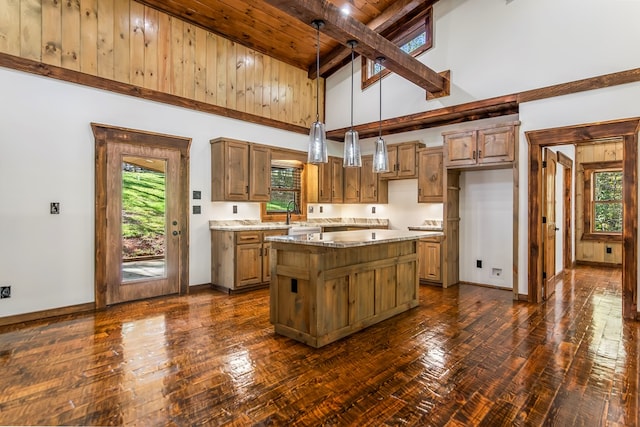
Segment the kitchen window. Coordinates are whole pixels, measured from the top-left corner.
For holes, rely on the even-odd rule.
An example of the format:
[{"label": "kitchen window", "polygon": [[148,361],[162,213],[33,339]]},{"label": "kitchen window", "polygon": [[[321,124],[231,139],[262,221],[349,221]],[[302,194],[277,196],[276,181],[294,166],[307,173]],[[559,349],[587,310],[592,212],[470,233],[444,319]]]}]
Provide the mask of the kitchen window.
[{"label": "kitchen window", "polygon": [[[414,17],[408,22],[392,27],[386,32],[381,35],[390,40],[400,47],[400,49],[413,56],[416,57],[432,47],[433,41],[432,8],[430,7]],[[362,71],[361,76],[363,89],[378,81],[379,78],[386,76],[390,72],[384,66],[362,56]]]},{"label": "kitchen window", "polygon": [[621,239],[623,214],[622,188],[623,184],[622,161],[609,162],[583,163],[584,171],[584,227],[583,240],[619,241]]},{"label": "kitchen window", "polygon": [[285,221],[288,210],[291,220],[297,221],[306,220],[306,197],[304,189],[304,164],[296,160],[272,160],[271,166],[270,183],[270,200],[262,204],[262,221]]}]

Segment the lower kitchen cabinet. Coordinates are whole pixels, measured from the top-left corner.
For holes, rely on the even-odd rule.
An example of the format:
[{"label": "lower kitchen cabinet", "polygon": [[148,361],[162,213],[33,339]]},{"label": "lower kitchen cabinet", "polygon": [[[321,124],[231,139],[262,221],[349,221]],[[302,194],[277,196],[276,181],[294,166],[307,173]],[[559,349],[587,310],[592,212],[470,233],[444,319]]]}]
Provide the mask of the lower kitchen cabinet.
[{"label": "lower kitchen cabinet", "polygon": [[418,268],[420,280],[435,283],[442,284],[441,265],[442,267],[441,244],[441,237],[426,237],[428,238],[423,238],[418,241]]},{"label": "lower kitchen cabinet", "polygon": [[270,270],[269,255],[271,244],[264,239],[269,236],[286,234],[288,230],[265,230],[237,231],[211,230],[211,283],[216,288],[230,292],[250,289],[268,284],[270,280]]}]

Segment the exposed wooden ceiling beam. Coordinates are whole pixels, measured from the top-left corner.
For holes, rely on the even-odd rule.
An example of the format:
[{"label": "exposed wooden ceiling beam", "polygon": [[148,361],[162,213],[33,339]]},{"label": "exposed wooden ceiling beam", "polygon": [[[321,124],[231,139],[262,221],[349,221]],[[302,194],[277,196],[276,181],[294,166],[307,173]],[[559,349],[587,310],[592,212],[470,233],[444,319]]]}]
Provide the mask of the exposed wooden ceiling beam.
[{"label": "exposed wooden ceiling beam", "polygon": [[326,0],[263,0],[267,3],[296,18],[310,25],[313,20],[322,19],[326,24],[321,32],[346,45],[348,40],[357,40],[358,44],[355,48],[356,52],[374,61],[377,57],[385,57],[385,68],[412,82],[432,94],[444,93],[448,86],[447,79],[404,52],[397,46],[360,22],[341,13],[340,9]]},{"label": "exposed wooden ceiling beam", "polygon": [[[365,25],[370,29],[378,33],[382,33],[396,23],[408,15],[412,14],[417,10],[421,10],[436,3],[439,0],[398,0],[390,6],[381,14]],[[322,76],[332,69],[342,64],[344,60],[348,58],[350,54],[350,49],[343,45],[340,45],[322,57],[320,63],[320,75]],[[316,66],[314,62],[309,68],[309,79],[316,79]]]},{"label": "exposed wooden ceiling beam", "polygon": [[[377,137],[381,125],[383,135],[393,134],[469,121],[518,113],[518,105],[517,94],[514,94],[442,108],[385,120],[381,123],[377,121],[355,126],[354,130],[358,131],[360,138]],[[351,127],[326,131],[327,138],[337,141],[343,141],[345,132]]]}]

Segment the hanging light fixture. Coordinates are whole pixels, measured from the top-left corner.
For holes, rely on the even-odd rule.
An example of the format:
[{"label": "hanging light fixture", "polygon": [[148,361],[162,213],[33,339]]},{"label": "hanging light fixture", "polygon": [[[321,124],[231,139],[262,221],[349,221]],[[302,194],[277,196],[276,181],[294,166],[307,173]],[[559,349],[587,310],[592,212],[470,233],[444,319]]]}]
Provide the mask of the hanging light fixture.
[{"label": "hanging light fixture", "polygon": [[[379,74],[379,136],[375,143],[375,152],[373,160],[373,172],[378,173],[389,172],[388,162],[389,163],[387,146],[386,143],[382,137],[382,88],[381,84],[382,76],[382,70],[380,70]],[[377,61],[381,66],[385,59],[384,57],[378,57]]]},{"label": "hanging light fixture", "polygon": [[353,105],[354,91],[353,87],[354,83],[354,47],[357,46],[357,41],[353,40],[349,40],[347,44],[351,49],[351,128],[345,134],[343,166],[346,167],[361,167],[362,163],[361,156],[358,132],[353,129]]},{"label": "hanging light fixture", "polygon": [[316,69],[316,121],[311,126],[309,135],[308,158],[308,163],[318,164],[319,163],[328,163],[328,158],[326,136],[325,125],[320,121],[319,114],[319,93],[320,71],[320,29],[326,24],[321,20],[312,20],[312,26],[317,30]]}]

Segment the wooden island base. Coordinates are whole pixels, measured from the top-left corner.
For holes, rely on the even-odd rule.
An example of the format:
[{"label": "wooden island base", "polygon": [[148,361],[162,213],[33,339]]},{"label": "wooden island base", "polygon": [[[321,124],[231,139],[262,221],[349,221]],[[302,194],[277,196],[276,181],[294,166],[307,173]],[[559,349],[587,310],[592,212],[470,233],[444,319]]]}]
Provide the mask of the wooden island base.
[{"label": "wooden island base", "polygon": [[416,247],[417,240],[372,244],[365,246],[338,248],[272,241],[272,273],[270,289],[270,319],[277,333],[318,348],[410,309],[418,305],[418,277]]}]

